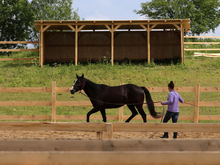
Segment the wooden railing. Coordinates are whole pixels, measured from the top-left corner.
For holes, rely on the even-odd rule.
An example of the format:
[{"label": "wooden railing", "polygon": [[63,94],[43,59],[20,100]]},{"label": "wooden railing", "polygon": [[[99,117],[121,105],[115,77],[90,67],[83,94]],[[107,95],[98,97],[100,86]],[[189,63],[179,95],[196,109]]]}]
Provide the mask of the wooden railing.
[{"label": "wooden railing", "polygon": [[[184,42],[184,45],[191,44],[191,45],[193,44],[197,45],[195,44],[199,45],[197,44],[203,45],[207,45],[220,44],[220,42]],[[194,48],[190,49],[185,49],[184,47],[184,51],[205,51],[218,50],[219,52],[220,48],[209,48],[201,49],[203,48],[197,49]],[[184,36],[184,38],[220,38],[220,36]]]},{"label": "wooden railing", "polygon": [[128,123],[130,124],[124,123],[106,123],[102,122],[96,123],[91,123],[83,122],[79,123],[75,122],[6,122],[2,121],[4,122],[0,122],[0,130],[16,130],[14,131],[20,130],[41,131],[72,131],[93,132],[109,132],[112,136],[112,132],[167,132],[198,132],[215,133],[219,133],[220,131],[220,123],[216,123],[212,124],[208,123],[157,123]]},{"label": "wooden railing", "polygon": [[[0,87],[0,92],[48,92],[52,94],[52,101],[0,101],[0,106],[52,106],[52,111],[51,115],[0,115],[0,120],[52,120],[53,123],[57,120],[86,120],[86,115],[56,115],[56,106],[92,106],[91,101],[56,101],[56,92],[69,92],[70,87],[56,87],[56,82],[52,82],[52,87]],[[199,101],[199,97],[201,92],[220,92],[220,87],[200,87],[200,85],[196,85],[196,87],[175,87],[175,91],[180,92],[195,92],[195,100],[190,102],[186,102],[178,106],[183,107],[194,107],[194,115],[180,115],[178,120],[193,120],[195,124],[200,120],[220,120],[220,115],[199,115],[199,107],[209,106],[220,107],[220,102],[214,102],[206,101],[208,102]],[[120,107],[118,115],[107,115],[108,120],[117,120],[120,122],[122,122],[130,116],[128,115],[123,115],[123,107]],[[168,92],[167,87],[147,87],[150,92]],[[91,120],[102,120],[101,115],[91,115]],[[160,119],[155,119],[148,115],[147,116],[147,120],[162,120]],[[142,120],[141,116],[137,115],[133,120]],[[159,103],[155,103],[155,106],[163,106]]]},{"label": "wooden railing", "polygon": [[[0,41],[0,44],[39,44],[39,41]],[[0,61],[16,61],[31,60],[39,60],[39,58],[1,58]],[[0,49],[0,52],[11,52],[26,51],[39,51],[39,49]]]},{"label": "wooden railing", "polygon": [[180,139],[176,140],[170,139],[166,140],[150,139],[151,140],[145,139],[127,140],[121,139],[113,140],[113,132],[162,132],[166,131],[171,132],[199,132],[220,133],[220,124],[207,124],[181,123],[116,123],[54,123],[32,122],[0,122],[0,130],[12,130],[17,131],[21,130],[38,131],[73,131],[102,132],[102,137],[100,138],[106,140],[81,140],[61,139],[57,140],[43,139],[36,139],[32,140],[24,139],[13,140],[7,139],[0,140],[0,157],[2,158],[0,164],[14,164],[18,165],[29,164],[45,164],[49,165],[58,164],[73,164],[88,165],[86,164],[107,165],[118,164],[122,165],[133,164],[149,164],[153,165],[164,164],[182,164],[186,165],[197,164],[204,164],[215,165],[219,164],[220,160],[219,153],[220,155],[219,145],[220,141],[217,139]]},{"label": "wooden railing", "polygon": [[66,165],[70,164],[79,165],[77,164],[84,165],[92,164],[99,165],[110,165],[115,164],[126,165],[130,164],[135,165],[139,164],[144,165],[156,165],[173,164],[190,165],[195,164],[204,165],[218,165],[220,161],[219,139],[194,139],[162,140],[154,139],[148,140],[144,139],[126,140],[122,139],[110,140],[65,140],[61,139],[57,140],[27,140],[29,139],[21,140],[4,140],[0,140],[0,150],[1,164],[14,164],[18,165],[31,164],[40,164],[55,165],[53,164]]}]

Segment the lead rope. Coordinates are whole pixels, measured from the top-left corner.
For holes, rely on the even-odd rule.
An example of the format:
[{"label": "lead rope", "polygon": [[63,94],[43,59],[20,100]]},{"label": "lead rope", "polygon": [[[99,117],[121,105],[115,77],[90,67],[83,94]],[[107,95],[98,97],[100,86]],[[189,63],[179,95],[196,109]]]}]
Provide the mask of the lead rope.
[{"label": "lead rope", "polygon": [[[156,133],[158,132],[154,132],[148,139],[150,139],[154,137],[154,135],[158,134]],[[164,104],[163,107],[163,111],[161,119],[161,123],[162,123],[164,114]]]},{"label": "lead rope", "polygon": [[[195,105],[187,102],[183,102],[186,104],[191,105],[195,107],[199,107]],[[214,123],[213,122],[209,114],[207,116],[209,117],[210,123]]]},{"label": "lead rope", "polygon": [[161,121],[162,124],[164,113],[164,104],[163,107],[163,111]]}]

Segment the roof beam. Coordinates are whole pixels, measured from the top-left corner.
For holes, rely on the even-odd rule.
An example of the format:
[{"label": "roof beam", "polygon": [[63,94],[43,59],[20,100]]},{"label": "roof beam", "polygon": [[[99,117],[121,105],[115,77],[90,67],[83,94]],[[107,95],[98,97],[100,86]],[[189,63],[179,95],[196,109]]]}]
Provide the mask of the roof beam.
[{"label": "roof beam", "polygon": [[[150,31],[158,25],[159,24],[155,24],[148,28],[144,25],[142,24],[140,24],[141,27],[147,31]],[[148,23],[148,25],[149,25],[149,24]]]},{"label": "roof beam", "polygon": [[105,25],[106,27],[111,33],[117,30],[121,25],[120,24],[115,27],[110,28],[109,25]]},{"label": "roof beam", "polygon": [[110,25],[105,25],[107,29],[111,32],[112,32],[112,29],[108,26]]},{"label": "roof beam", "polygon": [[173,24],[177,29],[181,31],[181,29],[177,24]]},{"label": "roof beam", "polygon": [[83,29],[86,25],[82,25],[78,28],[78,32]]},{"label": "roof beam", "polygon": [[116,26],[113,30],[116,31],[121,25],[120,24]]},{"label": "roof beam", "polygon": [[51,25],[48,25],[44,28],[43,28],[42,32],[46,31]]},{"label": "roof beam", "polygon": [[74,31],[76,31],[76,30],[72,25],[68,25],[68,27]]}]

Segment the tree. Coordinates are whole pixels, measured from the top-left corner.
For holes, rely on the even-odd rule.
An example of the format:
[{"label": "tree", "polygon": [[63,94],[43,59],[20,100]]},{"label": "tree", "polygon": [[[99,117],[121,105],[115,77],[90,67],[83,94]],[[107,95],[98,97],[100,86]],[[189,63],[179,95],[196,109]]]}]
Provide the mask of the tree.
[{"label": "tree", "polygon": [[147,18],[152,19],[190,19],[191,21],[191,34],[194,35],[199,35],[203,33],[207,33],[211,31],[215,32],[215,29],[219,26],[220,22],[220,4],[219,0],[152,0],[151,2],[141,3],[141,10],[135,10],[133,11],[137,14],[145,15]]},{"label": "tree", "polygon": [[[80,18],[78,14],[78,9],[73,11],[72,7],[72,1],[70,0],[13,0],[1,0],[0,3],[0,41],[20,41],[29,40],[33,41],[39,39],[38,34],[35,28],[34,21],[37,20],[79,20]],[[16,44],[0,44],[0,49],[11,48],[15,48],[19,46]]]},{"label": "tree", "polygon": [[72,0],[32,0],[31,5],[32,5],[32,9],[34,13],[34,19],[37,20],[79,20],[80,18],[78,14],[77,15],[77,10],[74,11],[71,6],[72,6]]},{"label": "tree", "polygon": [[75,10],[71,7],[72,5],[72,0],[32,0],[31,4],[33,13],[34,13],[34,18],[32,28],[33,32],[32,35],[32,39],[34,40],[38,40],[39,37],[34,25],[34,20],[79,20],[80,18],[77,12],[78,12],[78,8],[77,10]]},{"label": "tree", "polygon": [[[30,29],[31,22],[33,21],[33,17],[28,0],[2,0],[0,3],[0,41],[22,41],[26,39],[29,39]],[[4,49],[5,48],[13,48],[17,47],[17,45],[13,45],[5,44],[7,45],[0,44],[0,48]]]}]

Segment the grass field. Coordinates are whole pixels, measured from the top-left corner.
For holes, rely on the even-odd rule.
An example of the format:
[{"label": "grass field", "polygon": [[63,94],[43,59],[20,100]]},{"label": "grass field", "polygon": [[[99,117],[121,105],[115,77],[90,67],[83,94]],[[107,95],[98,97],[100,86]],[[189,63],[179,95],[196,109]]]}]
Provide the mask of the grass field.
[{"label": "grass field", "polygon": [[[60,64],[55,63],[51,64],[47,64],[40,68],[38,62],[34,60],[30,62],[24,61],[0,62],[1,71],[0,74],[0,87],[52,87],[52,81],[56,81],[57,87],[71,87],[75,79],[76,74],[80,75],[84,73],[85,77],[96,83],[105,84],[113,86],[119,85],[122,81],[124,84],[131,83],[141,86],[152,87],[166,87],[171,80],[174,82],[176,87],[195,87],[197,83],[202,87],[220,87],[220,58],[193,57],[188,51],[185,55],[185,62],[183,65],[179,63],[175,64],[172,61],[168,63],[159,63],[152,61],[149,66],[147,62],[135,63],[128,61],[119,64],[116,61],[113,67],[110,62],[104,62],[94,63],[90,62],[84,63],[80,63],[76,67],[74,63]],[[51,107],[0,107],[0,115],[51,115]],[[14,100],[21,101],[40,101],[51,100],[51,93],[0,93],[0,101],[10,101]],[[85,115],[92,107],[57,107],[57,115]],[[67,101],[72,100],[76,101],[87,100],[89,99],[77,92],[72,99],[70,93],[57,93],[57,101]],[[220,101],[220,93],[201,93],[200,97],[200,101]],[[220,107],[200,107],[200,114],[205,115],[219,115]],[[152,93],[153,101],[165,101],[168,93]],[[193,115],[194,111],[194,107],[180,107],[180,115]],[[186,102],[193,101],[195,97],[195,93],[186,93],[182,92],[181,95]],[[25,52],[20,54],[14,54],[10,57],[37,57],[38,54]],[[108,115],[118,114],[118,109],[106,110]],[[124,114],[131,115],[130,111],[126,108],[124,108]],[[160,107],[156,107],[156,111],[161,112],[164,110]],[[7,56],[1,56],[1,58],[7,58]],[[148,115],[147,107],[145,111]]]}]

